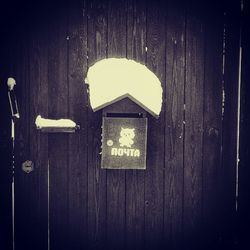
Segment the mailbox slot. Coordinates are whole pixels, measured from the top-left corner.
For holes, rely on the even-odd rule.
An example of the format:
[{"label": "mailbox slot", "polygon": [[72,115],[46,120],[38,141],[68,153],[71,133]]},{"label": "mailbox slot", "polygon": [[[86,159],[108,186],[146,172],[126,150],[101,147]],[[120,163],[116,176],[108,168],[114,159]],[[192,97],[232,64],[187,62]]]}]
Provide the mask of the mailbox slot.
[{"label": "mailbox slot", "polygon": [[142,113],[107,113],[107,115],[105,116],[109,117],[124,118],[142,118],[146,115]]}]

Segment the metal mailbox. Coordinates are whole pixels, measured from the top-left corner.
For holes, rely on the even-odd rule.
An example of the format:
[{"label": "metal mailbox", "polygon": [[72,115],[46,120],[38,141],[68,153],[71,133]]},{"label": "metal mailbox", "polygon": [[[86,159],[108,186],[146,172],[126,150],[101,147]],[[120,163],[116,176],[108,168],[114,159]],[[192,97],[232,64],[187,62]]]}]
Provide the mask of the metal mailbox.
[{"label": "metal mailbox", "polygon": [[146,155],[147,133],[147,118],[133,118],[103,117],[102,132],[102,155],[101,166],[102,168],[123,169],[146,169]]}]

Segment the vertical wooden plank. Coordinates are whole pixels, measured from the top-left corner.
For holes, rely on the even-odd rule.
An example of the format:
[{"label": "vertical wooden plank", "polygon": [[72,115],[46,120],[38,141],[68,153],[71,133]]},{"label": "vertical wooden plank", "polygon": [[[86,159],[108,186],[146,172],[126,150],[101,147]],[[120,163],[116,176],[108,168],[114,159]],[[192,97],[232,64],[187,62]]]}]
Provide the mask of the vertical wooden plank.
[{"label": "vertical wooden plank", "polygon": [[[6,249],[12,249],[12,146],[10,136],[11,120],[10,115],[8,107],[7,91],[7,87],[1,84],[0,91],[2,93],[0,99],[1,97],[1,118],[0,118],[2,122],[0,130],[0,139],[1,143],[0,150],[0,157],[2,161],[1,166],[2,164],[2,170],[0,180],[1,199],[0,206],[0,240]],[[6,82],[6,78],[3,78],[3,82],[1,78],[1,83]]]},{"label": "vertical wooden plank", "polygon": [[222,143],[223,157],[223,167],[222,172],[224,177],[223,181],[224,213],[223,220],[225,244],[231,247],[234,243],[235,219],[236,203],[237,199],[236,195],[237,175],[236,177],[237,165],[237,126],[238,92],[239,61],[240,31],[239,27],[240,1],[235,0],[225,4],[225,54],[224,77],[224,105],[223,128],[223,139]]},{"label": "vertical wooden plank", "polygon": [[[0,155],[2,168],[0,180],[1,199],[0,206],[0,240],[5,249],[12,249],[12,146],[10,136],[10,132],[9,128],[11,127],[10,123],[11,119],[8,110],[8,100],[4,94],[7,95],[7,88],[2,84],[0,90],[3,94],[1,94],[1,116],[1,121],[5,121],[1,126],[1,130],[0,139],[1,143],[0,150]],[[4,82],[6,82],[6,78],[4,78]],[[7,101],[5,104],[4,101]],[[8,132],[8,136],[6,136]]]},{"label": "vertical wooden plank", "polygon": [[[19,46],[17,46],[14,54],[16,59],[13,69],[15,79],[18,84],[17,87],[17,99],[19,103],[20,118],[18,122],[15,126],[15,212],[15,245],[16,249],[30,249],[34,243],[33,240],[34,235],[32,229],[32,223],[34,220],[34,199],[36,198],[35,193],[31,188],[34,187],[36,178],[34,173],[26,174],[22,169],[22,163],[30,159],[30,139],[29,135],[30,115],[30,107],[29,98],[30,94],[29,67],[29,57],[28,48],[29,42],[27,38],[27,30],[25,30],[26,38],[24,40],[24,36],[20,36]],[[31,238],[25,237],[27,231],[31,231]]]},{"label": "vertical wooden plank", "polygon": [[[131,170],[127,170],[126,175],[126,249],[143,249],[144,245],[144,219],[145,207],[144,203],[145,189],[145,171]],[[146,39],[146,6],[144,1],[138,0],[129,0],[127,6],[128,6],[127,33],[127,58],[132,59],[145,65],[146,51],[145,53]]]},{"label": "vertical wooden plank", "polygon": [[[42,86],[46,80],[46,74],[47,70],[46,65],[47,61],[46,52],[46,46],[44,50],[42,48],[44,40],[36,34],[26,34],[20,37],[22,46],[18,47],[19,55],[18,54],[16,69],[16,79],[20,84],[18,99],[21,117],[16,126],[16,149],[15,154],[16,158],[15,171],[15,249],[30,249],[34,248],[41,249],[47,249],[47,234],[48,230],[47,225],[47,143],[46,139],[40,138],[37,133],[34,122],[38,112],[46,111],[46,83],[44,87],[45,91]],[[30,173],[25,173],[22,169],[22,163],[30,159],[34,164],[34,170]],[[30,232],[28,238],[26,232]]]},{"label": "vertical wooden plank", "polygon": [[[12,153],[11,130],[11,112],[9,104],[8,95],[7,79],[10,75],[10,46],[7,41],[1,41],[0,44],[0,110],[0,154],[1,164],[0,187],[1,196],[0,201],[0,241],[6,250],[12,249]],[[4,32],[8,32],[11,27],[5,24],[5,20],[1,20],[7,17],[1,11],[2,16],[0,22],[1,27],[5,27],[6,31]]]},{"label": "vertical wooden plank", "polygon": [[[1,8],[0,26],[2,34],[8,34],[5,38],[3,36],[0,42],[0,109],[0,121],[1,119],[0,128],[0,159],[2,160],[1,164],[0,187],[1,196],[0,201],[0,241],[5,249],[12,249],[12,153],[11,130],[11,112],[8,99],[8,95],[7,78],[11,75],[10,58],[10,49],[10,45],[12,40],[10,35],[10,31],[13,27],[7,21],[9,16],[8,11],[10,8],[10,4],[4,7],[6,8]],[[5,39],[8,37],[10,39]]]},{"label": "vertical wooden plank", "polygon": [[[21,119],[18,123],[16,132],[17,144],[15,155],[17,159],[15,169],[15,249],[48,249],[48,187],[47,163],[48,151],[48,140],[46,135],[43,136],[38,133],[35,126],[35,119],[38,114],[46,116],[48,111],[48,84],[47,80],[48,62],[48,44],[46,32],[47,24],[43,23],[43,28],[41,28],[39,14],[34,7],[33,11],[36,12],[36,18],[32,19],[32,25],[25,26],[25,31],[21,27],[25,24],[20,25],[20,34],[15,34],[20,38],[21,46],[16,49],[21,54],[16,54],[17,58],[16,71],[17,82],[20,82],[20,86],[18,99],[19,103]],[[29,173],[24,172],[22,168],[22,163],[28,160],[33,161],[33,171]],[[31,19],[31,15],[27,13],[25,20]]]},{"label": "vertical wooden plank", "polygon": [[165,47],[165,6],[164,1],[156,1],[158,2],[147,1],[147,41],[146,39],[147,53],[146,60],[148,68],[154,72],[162,84],[164,90],[163,95],[163,104],[159,119],[156,119],[151,116],[149,117],[148,128],[148,134],[147,165],[147,169],[145,173],[145,249],[159,249],[162,243],[163,236],[164,208],[164,168],[165,166],[163,156],[164,158],[164,148],[165,142],[164,138],[165,118],[165,97],[164,99],[165,91],[165,66],[166,62]]},{"label": "vertical wooden plank", "polygon": [[[68,142],[68,134],[49,134],[49,178],[50,180],[49,187],[50,224],[50,249],[69,249],[69,218],[68,216],[69,207],[68,187],[69,189],[68,176],[69,172],[68,161],[69,161],[68,152],[69,147]],[[53,19],[50,20],[49,33],[49,68],[48,72],[49,96],[49,109],[48,114],[49,118],[53,119],[68,118],[68,107],[69,102],[68,97],[68,40],[67,28],[68,14],[64,5],[53,6],[52,12],[54,13]]]},{"label": "vertical wooden plank", "polygon": [[[23,42],[23,47],[19,48],[22,54],[24,61],[18,63],[17,68],[17,72],[26,72],[24,76],[18,74],[17,77],[21,84],[21,90],[22,94],[18,97],[19,102],[21,118],[18,122],[16,134],[18,141],[16,153],[17,162],[15,170],[15,234],[16,236],[15,241],[16,249],[30,249],[34,248],[39,249],[47,249],[47,239],[48,231],[47,222],[48,218],[47,207],[47,138],[39,136],[35,128],[35,117],[40,113],[47,114],[47,86],[46,82],[47,62],[47,49],[44,34],[39,37],[38,32],[30,33]],[[34,170],[30,173],[25,173],[22,169],[22,163],[30,159],[34,165]],[[25,234],[29,231],[29,237]]]},{"label": "vertical wooden plank", "polygon": [[[101,112],[93,112],[89,103],[88,106],[88,240],[90,249],[104,249],[108,248],[106,244],[107,210],[107,191],[106,170],[100,168],[101,134],[101,129],[102,123],[101,116]],[[107,2],[100,0],[97,0],[89,2],[88,7],[88,65],[91,66],[97,61],[106,57],[107,53],[107,15],[108,7]]]},{"label": "vertical wooden plank", "polygon": [[[125,229],[125,170],[107,170],[107,243],[110,249],[123,249],[125,245],[125,237],[124,233]],[[126,0],[119,1],[110,0],[108,7],[108,57],[126,57],[126,35],[127,31],[126,26]]]},{"label": "vertical wooden plank", "polygon": [[192,247],[202,242],[199,242],[199,233],[201,232],[202,194],[202,152],[203,120],[203,100],[204,78],[204,35],[202,19],[202,6],[195,1],[187,6],[186,41],[186,63],[185,90],[185,127],[184,150],[184,203],[183,226],[185,243]]},{"label": "vertical wooden plank", "polygon": [[[222,61],[223,57],[223,9],[218,5],[216,1],[209,1],[204,3],[205,9],[205,23],[204,27],[205,39],[205,54],[204,83],[204,90],[203,129],[203,151],[202,196],[202,203],[203,239],[203,244],[205,244],[209,247],[213,247],[218,244],[220,235],[223,197],[221,195],[220,188],[223,177],[221,173],[221,152],[222,130],[222,83],[223,65]],[[211,18],[211,14],[213,11],[213,18]]]},{"label": "vertical wooden plank", "polygon": [[250,153],[249,146],[250,135],[249,130],[250,123],[249,102],[248,94],[250,90],[249,85],[249,81],[250,73],[249,75],[250,59],[250,36],[248,30],[250,18],[250,6],[248,1],[243,1],[244,3],[243,9],[242,32],[242,62],[241,85],[241,115],[240,122],[241,120],[240,133],[240,154],[239,177],[239,187],[238,210],[238,215],[239,219],[238,224],[239,228],[238,235],[238,239],[239,243],[242,248],[250,248],[249,239],[250,229],[249,231],[250,215],[249,213],[250,209],[250,195],[249,193],[250,185],[249,181],[250,177],[250,171],[248,166]]},{"label": "vertical wooden plank", "polygon": [[165,144],[165,182],[164,225],[164,236],[165,244],[171,248],[176,249],[180,247],[182,240],[182,226],[183,192],[183,142],[184,134],[183,136],[184,102],[185,62],[185,5],[183,5],[182,1],[169,1],[167,12],[167,20],[166,27],[167,31],[166,36],[166,104],[165,111],[166,109]]},{"label": "vertical wooden plank", "polygon": [[86,88],[84,84],[84,75],[87,69],[87,26],[86,3],[80,0],[78,1],[69,2],[69,23],[68,44],[69,48],[68,52],[69,58],[69,69],[68,73],[69,85],[69,118],[71,119],[80,125],[80,130],[74,133],[69,135],[69,168],[68,172],[69,212],[69,234],[70,248],[75,249],[86,249],[87,245],[87,208],[88,210],[87,195],[88,190],[87,181],[87,176],[88,172],[87,165],[87,113],[87,101]]},{"label": "vertical wooden plank", "polygon": [[[48,138],[46,134],[42,135],[36,130],[35,121],[38,114],[42,115],[43,117],[47,117],[48,111],[48,83],[47,79],[48,63],[48,44],[46,30],[46,22],[44,25],[43,29],[39,29],[36,23],[33,20],[33,26],[34,30],[31,31],[29,50],[30,62],[29,60],[30,68],[29,78],[30,84],[30,91],[29,102],[30,108],[29,129],[30,159],[34,164],[34,171],[29,174],[30,176],[34,175],[33,180],[29,187],[30,193],[34,193],[32,199],[32,213],[35,218],[31,218],[32,224],[33,239],[31,240],[33,243],[32,247],[39,249],[47,249],[48,245]],[[34,223],[38,224],[34,228]]]}]

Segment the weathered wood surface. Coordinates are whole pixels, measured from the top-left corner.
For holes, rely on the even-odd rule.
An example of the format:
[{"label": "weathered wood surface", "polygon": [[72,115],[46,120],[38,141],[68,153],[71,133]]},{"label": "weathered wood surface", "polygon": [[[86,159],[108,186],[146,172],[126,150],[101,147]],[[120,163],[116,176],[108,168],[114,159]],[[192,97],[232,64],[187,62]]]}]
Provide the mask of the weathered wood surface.
[{"label": "weathered wood surface", "polygon": [[[16,249],[49,249],[157,249],[161,248],[178,249],[185,243],[188,247],[202,246],[203,242],[215,242],[222,237],[223,223],[232,219],[235,203],[235,141],[236,117],[237,69],[238,61],[230,58],[237,58],[237,36],[238,26],[228,26],[226,39],[225,74],[223,80],[223,9],[213,1],[205,5],[196,1],[185,3],[181,0],[155,1],[127,0],[119,1],[79,0],[41,8],[37,15],[30,13],[19,27],[22,41],[17,43],[13,40],[14,47],[12,55],[16,64],[12,68],[13,75],[20,84],[17,88],[21,116],[16,135],[17,142],[16,155],[16,230]],[[92,111],[88,98],[88,87],[84,82],[88,68],[97,61],[109,57],[127,57],[147,65],[160,79],[163,89],[163,107],[158,121],[148,114],[147,170],[109,170],[101,169],[101,117],[114,110],[114,106],[106,109],[106,113]],[[34,119],[38,114],[50,118],[70,118],[80,125],[80,129],[71,134],[49,133],[42,133],[35,129]],[[26,160],[34,161],[35,170],[28,175],[21,170],[21,164]],[[222,124],[223,87],[226,95],[224,119]],[[44,5],[30,6],[37,9]],[[213,19],[206,11],[213,12]],[[29,21],[35,17],[33,26]],[[134,108],[130,105],[129,112]],[[123,105],[119,110],[125,110]],[[29,237],[24,237],[29,231]]]},{"label": "weathered wood surface", "polygon": [[[22,40],[22,47],[17,50],[19,59],[13,67],[13,76],[16,77],[17,84],[20,84],[17,98],[20,109],[20,113],[21,117],[16,126],[16,144],[15,177],[15,244],[17,249],[30,248],[47,249],[48,227],[48,217],[47,204],[48,200],[47,179],[47,136],[40,136],[35,127],[35,118],[37,114],[47,115],[47,80],[46,76],[48,60],[47,55],[47,45],[46,36],[42,36],[37,33],[33,33],[28,39]],[[34,161],[34,170],[28,174],[22,170],[22,163],[27,160]],[[33,88],[30,88],[30,83],[33,83]],[[30,232],[27,238],[27,231]]]},{"label": "weathered wood surface", "polygon": [[[49,189],[50,235],[50,245],[51,249],[69,249],[71,244],[69,240],[69,195],[70,191],[69,184],[69,178],[73,178],[69,173],[69,134],[51,134],[49,137],[49,154],[48,158],[49,164]],[[52,23],[49,26],[49,31],[48,70],[48,116],[52,119],[67,118],[69,115],[69,102],[68,69],[68,39],[67,20],[64,16],[69,14],[66,8],[61,8],[55,11]]]},{"label": "weathered wood surface", "polygon": [[[164,157],[163,159],[165,142],[164,138],[165,108],[165,99],[163,93],[163,107],[159,119],[157,120],[152,117],[149,117],[148,126],[148,143],[147,170],[145,173],[145,249],[159,248],[163,241],[163,230],[164,200],[163,193],[164,185]],[[165,90],[165,18],[165,12],[161,10],[164,9],[164,2],[162,1],[158,4],[153,2],[147,1],[147,33],[146,44],[147,50],[146,59],[146,63],[149,69],[153,71],[158,77],[162,84],[163,89]]]},{"label": "weathered wood surface", "polygon": [[[88,109],[87,113],[88,125],[88,138],[87,142],[88,150],[88,243],[89,249],[106,249],[107,225],[107,183],[106,170],[101,170],[100,166],[101,156],[100,154],[101,150],[101,123],[102,121],[100,111],[96,113],[93,112],[88,101]],[[88,43],[88,66],[92,65],[97,61],[106,57],[107,53],[107,29],[108,7],[104,2],[100,0],[88,2],[88,12],[85,13],[88,17],[88,37],[87,35]],[[86,72],[84,72],[84,76],[86,76]]]},{"label": "weathered wood surface", "polygon": [[48,83],[47,79],[48,75],[47,73],[48,69],[48,37],[45,32],[46,29],[41,29],[40,32],[33,32],[30,41],[31,43],[29,48],[30,58],[29,62],[30,66],[29,78],[30,85],[34,84],[34,88],[30,88],[30,95],[29,99],[30,111],[29,125],[30,135],[30,158],[34,163],[34,171],[30,173],[34,175],[33,185],[29,187],[30,191],[34,195],[33,200],[38,199],[38,201],[33,209],[36,227],[34,223],[31,230],[34,234],[34,238],[28,240],[34,243],[33,247],[40,249],[47,249],[48,245],[47,237],[48,239],[48,137],[46,134],[42,135],[36,130],[35,121],[38,113],[47,118],[48,114]]},{"label": "weathered wood surface", "polygon": [[[223,57],[223,36],[219,35],[223,33],[223,12],[221,8],[215,9],[214,4],[205,4],[204,26],[205,38],[204,58],[205,62],[204,69],[204,75],[203,116],[203,155],[202,184],[202,219],[204,231],[202,239],[209,248],[218,243],[221,227],[221,218],[223,214],[223,210],[221,209],[223,201],[221,198],[221,185],[223,178],[221,171],[222,155],[220,150],[222,137],[222,93]],[[210,14],[213,9],[215,14],[212,20]]]},{"label": "weathered wood surface", "polygon": [[186,63],[185,86],[185,105],[184,122],[185,126],[184,145],[184,188],[183,229],[185,243],[193,245],[197,244],[199,240],[201,231],[202,188],[202,156],[203,134],[203,112],[204,78],[204,33],[202,15],[194,11],[195,6],[191,5],[187,5],[186,28]]},{"label": "weathered wood surface", "polygon": [[249,81],[250,73],[249,75],[250,59],[250,36],[248,30],[248,26],[250,19],[250,7],[249,2],[245,1],[244,2],[243,16],[242,39],[242,63],[241,86],[241,116],[240,123],[241,121],[240,130],[240,149],[239,176],[239,181],[238,214],[238,226],[239,230],[238,235],[238,240],[242,248],[249,248],[250,246],[248,237],[250,232],[249,228],[250,218],[250,194],[249,192],[250,188],[249,177],[250,179],[249,158],[250,153],[249,142],[250,137],[249,128],[250,124],[249,99],[248,94],[250,90],[249,85]]},{"label": "weathered wood surface", "polygon": [[[0,58],[3,58],[0,62],[0,121],[0,155],[1,163],[0,188],[1,197],[0,206],[0,241],[4,247],[5,246],[6,250],[12,249],[12,153],[11,130],[11,112],[9,104],[8,95],[7,79],[10,73],[10,65],[8,61],[8,56],[9,50],[4,49],[7,44],[7,41],[1,41],[0,44],[1,47],[0,52]],[[1,17],[0,21],[0,25],[4,23]]]},{"label": "weathered wood surface", "polygon": [[237,161],[237,124],[238,88],[239,66],[239,49],[240,39],[239,18],[241,5],[239,1],[235,0],[230,2],[226,7],[225,24],[227,28],[225,32],[226,39],[225,44],[225,54],[224,77],[224,99],[223,130],[222,149],[223,147],[222,165],[223,185],[222,189],[223,195],[223,207],[224,213],[223,220],[224,218],[223,227],[224,237],[226,241],[226,246],[234,245],[235,243],[233,235],[235,234],[236,226],[236,208],[237,196],[236,198],[237,182],[236,175],[237,171],[236,167]]},{"label": "weathered wood surface", "polygon": [[184,106],[185,62],[185,7],[181,5],[180,1],[170,1],[167,6],[168,6],[166,21],[166,95],[165,134],[165,166],[164,213],[164,239],[167,243],[167,247],[179,248],[182,240],[182,227],[183,223],[182,219],[183,199],[183,160],[184,122]]},{"label": "weathered wood surface", "polygon": [[83,83],[83,76],[87,69],[87,17],[86,12],[87,6],[85,1],[80,2],[74,1],[69,2],[68,13],[68,34],[67,38],[68,44],[68,77],[68,82],[69,118],[71,119],[80,125],[80,129],[73,134],[69,134],[69,147],[68,152],[69,156],[68,163],[69,182],[68,186],[69,198],[68,202],[69,232],[68,236],[70,244],[70,248],[75,249],[86,249],[87,245],[88,204],[83,197],[87,197],[88,193],[88,175],[87,148],[85,144],[87,140],[87,121],[86,117],[87,111],[87,100],[86,87]]}]

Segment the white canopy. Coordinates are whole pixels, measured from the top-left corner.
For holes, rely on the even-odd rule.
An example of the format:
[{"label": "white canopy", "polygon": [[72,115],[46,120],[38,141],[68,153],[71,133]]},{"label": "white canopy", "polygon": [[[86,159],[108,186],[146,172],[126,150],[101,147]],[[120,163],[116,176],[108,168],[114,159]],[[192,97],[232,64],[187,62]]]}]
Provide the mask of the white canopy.
[{"label": "white canopy", "polygon": [[96,111],[126,97],[127,97],[155,116],[158,117],[160,113],[162,104],[162,89],[160,81],[154,73],[149,70],[146,66],[132,60],[124,58],[110,58],[108,59],[104,59],[97,62],[89,68],[85,82],[89,84],[90,98],[90,103],[93,110]]}]

